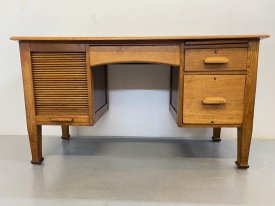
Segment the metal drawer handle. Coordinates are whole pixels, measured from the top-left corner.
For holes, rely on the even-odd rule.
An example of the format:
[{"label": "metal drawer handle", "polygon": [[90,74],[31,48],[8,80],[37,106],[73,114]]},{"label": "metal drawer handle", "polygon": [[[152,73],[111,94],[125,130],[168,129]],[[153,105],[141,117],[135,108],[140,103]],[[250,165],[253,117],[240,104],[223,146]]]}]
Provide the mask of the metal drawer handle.
[{"label": "metal drawer handle", "polygon": [[222,105],[226,104],[226,99],[222,97],[207,97],[202,100],[202,104],[207,105]]},{"label": "metal drawer handle", "polygon": [[61,118],[51,118],[50,120],[54,122],[72,122],[73,120],[73,118],[59,117]]},{"label": "metal drawer handle", "polygon": [[225,57],[208,57],[204,59],[204,63],[207,64],[225,64],[229,63],[229,59]]}]

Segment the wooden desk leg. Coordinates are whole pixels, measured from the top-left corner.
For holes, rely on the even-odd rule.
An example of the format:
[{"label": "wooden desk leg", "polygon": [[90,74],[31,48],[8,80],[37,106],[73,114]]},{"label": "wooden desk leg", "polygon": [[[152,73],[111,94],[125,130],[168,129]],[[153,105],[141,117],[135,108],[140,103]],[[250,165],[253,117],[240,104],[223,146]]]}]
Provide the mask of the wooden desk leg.
[{"label": "wooden desk leg", "polygon": [[248,129],[241,128],[237,128],[237,161],[235,162],[239,169],[245,169],[249,168],[248,162],[250,147],[251,142],[252,128],[246,128]]},{"label": "wooden desk leg", "polygon": [[248,44],[247,68],[246,83],[245,87],[244,104],[244,110],[242,127],[238,128],[237,133],[238,133],[237,142],[237,159],[236,163],[239,169],[245,169],[249,168],[248,161],[251,141],[253,125],[254,108],[255,100],[256,87],[257,71],[258,58],[259,40],[250,40]]},{"label": "wooden desk leg", "polygon": [[31,60],[29,44],[28,42],[20,42],[20,52],[21,58],[22,72],[24,88],[25,104],[26,114],[27,126],[32,157],[31,163],[34,164],[41,164],[41,163],[44,159],[42,156],[42,126],[36,124],[36,113],[35,109],[34,92],[33,80],[32,73]]},{"label": "wooden desk leg", "polygon": [[42,126],[40,125],[30,125],[32,126],[28,126],[28,130],[30,146],[32,155],[32,158],[31,163],[34,164],[41,164],[44,159],[42,156]]},{"label": "wooden desk leg", "polygon": [[220,136],[221,132],[221,128],[213,128],[213,137],[212,138],[213,142],[220,142],[221,140]]},{"label": "wooden desk leg", "polygon": [[70,138],[69,130],[69,126],[61,125],[62,130],[62,134],[61,139],[69,140]]}]

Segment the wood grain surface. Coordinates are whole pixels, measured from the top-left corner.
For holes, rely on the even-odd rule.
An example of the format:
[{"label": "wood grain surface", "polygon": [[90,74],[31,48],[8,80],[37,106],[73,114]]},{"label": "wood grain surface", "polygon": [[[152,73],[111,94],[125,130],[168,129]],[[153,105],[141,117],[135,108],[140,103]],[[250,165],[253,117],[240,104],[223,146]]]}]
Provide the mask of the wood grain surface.
[{"label": "wood grain surface", "polygon": [[[245,75],[185,75],[184,80],[184,90],[183,117],[183,123],[186,124],[242,124],[243,118],[243,103],[244,95]],[[206,98],[210,97],[217,97],[225,99],[227,103],[220,105],[205,105],[202,101]]]},{"label": "wood grain surface", "polygon": [[166,46],[90,46],[90,62],[91,66],[102,65],[106,64],[119,63],[125,63],[129,62],[134,63],[138,63],[142,62],[149,63],[154,63],[167,64],[176,66],[180,66],[180,47],[177,45],[170,45]]},{"label": "wood grain surface", "polygon": [[51,36],[53,37],[45,36],[13,36],[9,39],[14,40],[22,40],[43,41],[91,41],[112,40],[196,40],[223,39],[262,39],[267,38],[271,35],[265,34],[258,34],[248,35],[244,34],[246,35],[216,35],[194,36],[113,36],[85,37],[71,37]]}]

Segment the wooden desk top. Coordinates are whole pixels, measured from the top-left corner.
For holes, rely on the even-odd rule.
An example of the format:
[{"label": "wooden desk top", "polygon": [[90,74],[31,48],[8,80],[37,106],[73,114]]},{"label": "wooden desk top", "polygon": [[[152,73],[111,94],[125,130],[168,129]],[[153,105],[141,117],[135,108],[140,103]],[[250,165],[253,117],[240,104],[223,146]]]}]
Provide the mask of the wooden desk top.
[{"label": "wooden desk top", "polygon": [[270,37],[270,35],[266,34],[256,34],[254,35],[222,35],[200,36],[123,36],[117,36],[107,37],[109,36],[103,37],[105,36],[97,37],[60,37],[62,36],[57,37],[51,36],[53,37],[41,36],[13,36],[10,38],[11,40],[28,41],[98,41],[105,41],[126,40],[201,40],[222,39],[264,39]]}]

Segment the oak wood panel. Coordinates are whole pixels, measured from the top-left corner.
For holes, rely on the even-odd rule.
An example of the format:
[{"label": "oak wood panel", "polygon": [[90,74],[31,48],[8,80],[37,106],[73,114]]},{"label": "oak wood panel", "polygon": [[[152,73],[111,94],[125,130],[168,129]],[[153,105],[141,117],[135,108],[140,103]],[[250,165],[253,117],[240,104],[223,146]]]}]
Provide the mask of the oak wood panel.
[{"label": "oak wood panel", "polygon": [[228,40],[224,39],[226,40],[193,40],[195,41],[190,40],[186,41],[185,44],[186,47],[195,45],[219,45],[223,44],[223,46],[227,46],[227,44],[232,45],[246,45],[247,48],[248,39],[226,39]]},{"label": "oak wood panel", "polygon": [[179,68],[177,67],[171,67],[170,76],[170,105],[177,114],[179,101],[178,95],[179,97]]},{"label": "oak wood panel", "polygon": [[90,67],[90,60],[89,55],[90,57],[90,51],[88,43],[86,46],[86,68],[87,76],[86,74],[87,81],[88,101],[89,109],[88,107],[89,117],[89,121],[91,125],[94,125],[95,122],[94,117],[94,92],[93,83],[94,85],[93,78],[93,74]]},{"label": "oak wood panel", "polygon": [[217,127],[232,128],[237,128],[242,126],[242,124],[210,124],[212,125],[208,124],[195,124],[191,123],[189,124],[185,123],[187,124],[184,123],[184,127],[189,128],[213,128]]},{"label": "oak wood panel", "polygon": [[[37,120],[38,124],[53,125],[81,125],[81,124],[85,125],[89,125],[89,116],[87,115],[68,115],[68,114],[61,116],[63,115],[55,115],[54,113],[46,116],[36,116],[36,122]],[[67,121],[66,119],[72,119],[71,121]],[[64,118],[64,121],[61,120]],[[55,121],[58,120],[60,121]]]},{"label": "oak wood panel", "polygon": [[93,75],[93,79],[94,87],[93,85],[94,91],[94,111],[96,112],[102,107],[107,104],[107,66],[105,65],[100,65],[102,66],[98,66],[92,67]]},{"label": "oak wood panel", "polygon": [[[186,49],[185,54],[185,71],[211,71],[234,70],[246,70],[246,68],[247,48],[218,48],[214,49]],[[227,62],[223,61],[222,63],[220,59],[226,59],[229,61]],[[211,62],[210,63],[210,58],[211,58]],[[213,60],[215,57],[215,61]],[[209,60],[208,62],[205,61]]]},{"label": "oak wood panel", "polygon": [[221,70],[214,71],[210,70],[212,71],[190,71],[184,72],[184,75],[204,75],[208,74],[213,75],[226,75],[224,74],[229,75],[227,74],[234,75],[246,75],[247,73],[245,69],[245,71],[231,70],[233,71]]},{"label": "oak wood panel", "polygon": [[117,63],[125,63],[129,62],[133,63],[138,62],[142,62],[157,63],[168,64],[178,66],[180,65],[180,47],[177,45],[155,46],[122,46],[90,46],[90,58],[91,66],[106,64]]},{"label": "oak wood panel", "polygon": [[189,36],[115,36],[87,37],[71,37],[51,36],[53,37],[45,36],[13,36],[9,39],[13,40],[30,41],[28,40],[35,41],[102,41],[109,40],[107,41],[120,40],[202,40],[223,39],[262,39],[270,37],[270,35],[266,34],[254,34],[252,35],[221,35]]},{"label": "oak wood panel", "polygon": [[180,46],[180,61],[179,74],[179,78],[178,82],[179,86],[178,101],[178,118],[177,125],[180,127],[182,127],[183,123],[183,102],[184,78],[184,73],[185,67],[184,69],[185,61],[185,47],[183,43]]},{"label": "oak wood panel", "polygon": [[206,44],[190,45],[185,45],[185,48],[188,49],[208,49],[213,48],[211,49],[222,48],[247,48],[248,46],[248,44],[247,43],[244,43],[240,44]]},{"label": "oak wood panel", "polygon": [[[206,124],[210,125],[215,124],[241,124],[243,120],[243,103],[244,95],[245,75],[186,75],[184,78],[184,92],[183,115],[183,124]],[[221,97],[226,99],[226,104],[218,105],[206,105],[202,104],[202,100],[207,97]]]},{"label": "oak wood panel", "polygon": [[30,50],[33,52],[85,52],[86,50],[86,45],[82,43],[66,43],[48,42],[44,42],[40,43],[36,42],[35,43],[31,42],[30,45]]},{"label": "oak wood panel", "polygon": [[244,103],[243,122],[242,127],[239,127],[237,131],[238,135],[237,148],[238,152],[237,153],[237,159],[236,163],[239,168],[243,168],[245,169],[249,167],[248,162],[250,148],[253,126],[254,106],[255,102],[256,86],[257,77],[258,57],[259,45],[259,41],[254,40],[249,42],[248,47],[247,70],[246,80],[245,85],[245,96]]}]

